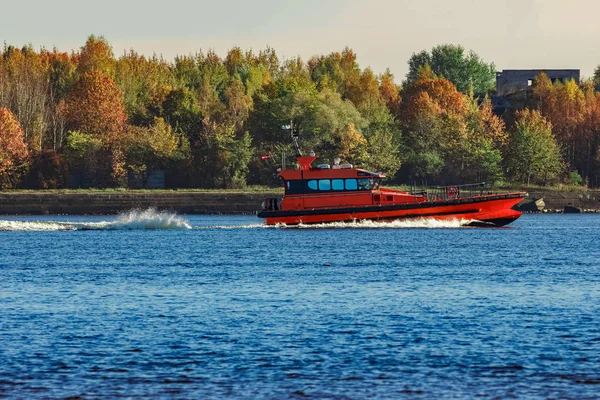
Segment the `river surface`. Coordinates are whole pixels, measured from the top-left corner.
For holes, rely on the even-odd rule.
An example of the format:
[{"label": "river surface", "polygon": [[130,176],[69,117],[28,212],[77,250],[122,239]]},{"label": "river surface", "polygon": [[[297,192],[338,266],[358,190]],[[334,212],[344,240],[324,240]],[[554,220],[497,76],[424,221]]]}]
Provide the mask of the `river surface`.
[{"label": "river surface", "polygon": [[115,217],[0,217],[0,398],[114,398],[118,397],[187,398],[512,398],[599,398],[600,390],[600,215],[525,215],[508,228],[465,228],[456,223],[417,221],[381,225],[364,223],[308,228],[265,228],[255,216],[177,216],[147,211]]}]

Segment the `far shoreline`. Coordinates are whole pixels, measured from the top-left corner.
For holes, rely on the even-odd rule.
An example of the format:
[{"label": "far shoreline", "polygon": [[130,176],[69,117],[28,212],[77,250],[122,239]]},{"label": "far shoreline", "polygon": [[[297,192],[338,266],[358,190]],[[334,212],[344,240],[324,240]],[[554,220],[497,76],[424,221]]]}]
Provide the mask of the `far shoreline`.
[{"label": "far shoreline", "polygon": [[[268,197],[278,197],[283,195],[283,191],[278,188],[253,187],[246,189],[226,189],[136,190],[115,189],[55,190],[29,190],[0,192],[0,215],[114,215],[134,209],[147,209],[151,208],[185,214],[254,214],[259,211],[263,200]],[[549,188],[531,188],[513,189],[509,191],[526,191],[528,196],[523,203],[529,203],[543,197],[546,209],[541,212],[552,213],[563,212],[566,206],[574,206],[584,213],[600,213],[600,189],[570,188],[565,189]]]}]

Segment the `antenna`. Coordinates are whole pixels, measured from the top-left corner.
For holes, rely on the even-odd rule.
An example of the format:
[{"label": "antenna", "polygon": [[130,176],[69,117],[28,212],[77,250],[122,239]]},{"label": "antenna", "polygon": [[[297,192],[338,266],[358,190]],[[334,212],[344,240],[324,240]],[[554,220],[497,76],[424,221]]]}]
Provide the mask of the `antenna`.
[{"label": "antenna", "polygon": [[290,120],[290,130],[294,148],[296,153],[296,157],[301,157],[302,155],[298,143],[299,132],[295,128],[293,122],[293,120]]}]

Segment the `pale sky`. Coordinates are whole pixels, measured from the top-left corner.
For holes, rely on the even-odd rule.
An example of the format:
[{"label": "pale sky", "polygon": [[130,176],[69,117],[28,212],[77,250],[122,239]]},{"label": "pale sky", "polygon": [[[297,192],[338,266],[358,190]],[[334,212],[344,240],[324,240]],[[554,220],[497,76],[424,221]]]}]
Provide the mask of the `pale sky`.
[{"label": "pale sky", "polygon": [[97,1],[73,0],[32,0],[28,1],[0,0],[0,40],[19,47],[29,43],[36,47],[57,48],[64,51],[80,48],[90,34],[103,35],[112,45],[117,57],[130,47],[143,54],[162,54],[168,61],[178,55],[213,49],[222,56],[235,45],[258,52],[269,44],[282,59],[299,55],[305,60],[312,56],[342,50],[346,45],[356,51],[361,68],[371,67],[377,74],[389,67],[399,83],[407,73],[407,62],[411,54],[444,43],[460,44],[475,51],[487,62],[494,62],[498,70],[528,68],[581,68],[583,76],[591,76],[595,67],[600,63],[600,22],[600,0],[371,0],[367,1],[351,0],[215,0],[209,1],[193,0],[107,0]]}]

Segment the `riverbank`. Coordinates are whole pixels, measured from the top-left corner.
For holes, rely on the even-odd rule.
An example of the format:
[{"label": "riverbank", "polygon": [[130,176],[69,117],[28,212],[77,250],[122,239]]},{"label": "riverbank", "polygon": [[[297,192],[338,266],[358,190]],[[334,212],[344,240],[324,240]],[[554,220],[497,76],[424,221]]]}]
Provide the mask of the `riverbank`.
[{"label": "riverbank", "polygon": [[84,191],[80,192],[76,191],[52,192],[37,191],[31,192],[0,193],[0,214],[7,215],[36,215],[57,214],[86,215],[117,214],[133,209],[141,209],[154,208],[161,210],[167,210],[183,214],[252,214],[258,211],[261,203],[265,197],[281,195],[281,191],[240,192],[216,191],[102,191],[94,192]]},{"label": "riverbank", "polygon": [[[35,215],[58,214],[83,215],[106,214],[116,214],[133,209],[155,208],[185,214],[253,214],[258,211],[263,200],[268,197],[278,197],[282,195],[281,190],[263,188],[238,191],[214,190],[201,191],[197,190],[187,191],[150,190],[140,191],[109,190],[103,191],[42,191],[0,192],[0,215]],[[543,198],[546,212],[560,212],[568,205],[575,206],[585,212],[600,212],[600,190],[567,190],[545,189],[526,189],[529,195],[524,203]]]},{"label": "riverbank", "polygon": [[565,207],[569,206],[586,213],[600,213],[600,190],[580,189],[563,190],[551,189],[523,189],[528,193],[528,197],[519,205],[523,205],[541,199],[543,200],[544,208],[541,212],[550,212],[555,213],[564,212]]}]

